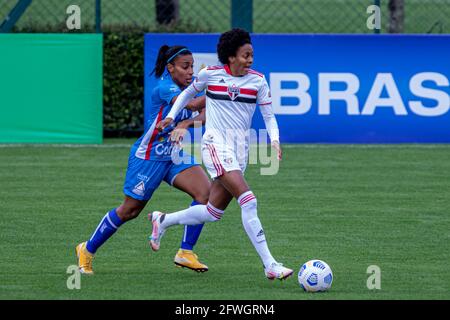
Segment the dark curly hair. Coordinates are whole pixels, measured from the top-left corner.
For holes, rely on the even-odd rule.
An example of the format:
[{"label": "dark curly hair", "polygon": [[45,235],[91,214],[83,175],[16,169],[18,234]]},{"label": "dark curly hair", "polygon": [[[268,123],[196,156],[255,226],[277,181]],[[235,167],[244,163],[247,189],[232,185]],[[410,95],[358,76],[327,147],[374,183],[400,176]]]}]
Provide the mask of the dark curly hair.
[{"label": "dark curly hair", "polygon": [[239,28],[235,28],[222,34],[221,35],[219,41],[217,45],[217,50],[219,61],[224,64],[229,64],[228,58],[236,55],[237,52],[240,47],[246,44],[251,44],[250,34],[246,31]]}]

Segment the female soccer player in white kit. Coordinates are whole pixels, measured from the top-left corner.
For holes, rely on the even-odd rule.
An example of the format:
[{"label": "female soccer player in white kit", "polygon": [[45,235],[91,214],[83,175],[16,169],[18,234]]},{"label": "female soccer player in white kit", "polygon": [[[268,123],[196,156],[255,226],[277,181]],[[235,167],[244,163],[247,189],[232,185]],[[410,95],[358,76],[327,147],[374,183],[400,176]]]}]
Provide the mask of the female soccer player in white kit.
[{"label": "female soccer player in white kit", "polygon": [[253,50],[249,33],[241,29],[233,29],[221,35],[217,47],[218,57],[223,66],[208,67],[200,71],[197,79],[181,93],[166,118],[156,126],[161,130],[171,124],[178,114],[197,93],[206,89],[206,120],[205,131],[202,142],[202,157],[205,167],[213,180],[208,204],[196,206],[167,215],[156,210],[148,217],[152,219],[152,234],[150,240],[153,251],[159,250],[160,240],[168,227],[178,224],[191,225],[220,220],[227,206],[234,196],[241,207],[243,226],[263,263],[266,277],[270,279],[287,279],[294,271],[285,267],[274,259],[269,250],[261,223],[257,214],[257,199],[250,189],[243,175],[247,164],[249,132],[253,115],[257,104],[261,110],[273,147],[277,150],[279,159],[281,159],[281,149],[279,143],[279,132],[277,123],[273,113],[269,88],[264,76],[250,68],[253,62]]}]

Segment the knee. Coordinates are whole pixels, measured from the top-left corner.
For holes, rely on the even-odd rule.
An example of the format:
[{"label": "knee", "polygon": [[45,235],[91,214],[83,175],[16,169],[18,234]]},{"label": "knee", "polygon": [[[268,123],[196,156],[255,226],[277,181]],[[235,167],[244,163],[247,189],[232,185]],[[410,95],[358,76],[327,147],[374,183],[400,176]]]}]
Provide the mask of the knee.
[{"label": "knee", "polygon": [[215,207],[210,203],[209,203],[204,207],[207,213],[206,217],[207,216],[206,220],[209,222],[215,222],[220,221],[224,213],[224,211],[219,209]]},{"label": "knee", "polygon": [[194,195],[194,200],[199,203],[202,204],[206,205],[208,203],[209,195],[209,188],[204,188],[206,189],[201,190]]},{"label": "knee", "polygon": [[131,220],[135,218],[139,215],[142,210],[142,207],[126,206],[121,205],[117,210],[117,213],[123,222]]}]

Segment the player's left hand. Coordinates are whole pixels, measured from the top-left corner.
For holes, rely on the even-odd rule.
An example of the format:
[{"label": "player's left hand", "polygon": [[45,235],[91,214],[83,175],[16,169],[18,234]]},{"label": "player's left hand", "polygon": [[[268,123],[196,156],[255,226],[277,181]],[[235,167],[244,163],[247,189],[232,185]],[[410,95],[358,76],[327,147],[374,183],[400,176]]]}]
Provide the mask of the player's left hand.
[{"label": "player's left hand", "polygon": [[278,155],[276,156],[278,156],[278,160],[282,160],[282,150],[279,142],[277,141],[273,141],[271,144],[273,148],[277,151]]},{"label": "player's left hand", "polygon": [[180,127],[177,126],[170,134],[170,139],[172,142],[173,143],[180,144],[180,146],[182,142],[184,137],[188,130],[186,128]]},{"label": "player's left hand", "polygon": [[173,143],[181,145],[182,142],[184,137],[187,132],[187,130],[189,127],[189,122],[185,120],[178,123],[174,130],[170,133],[170,139],[172,142]]},{"label": "player's left hand", "polygon": [[173,119],[169,118],[166,118],[158,123],[157,122],[156,129],[160,132],[161,132],[173,122]]}]

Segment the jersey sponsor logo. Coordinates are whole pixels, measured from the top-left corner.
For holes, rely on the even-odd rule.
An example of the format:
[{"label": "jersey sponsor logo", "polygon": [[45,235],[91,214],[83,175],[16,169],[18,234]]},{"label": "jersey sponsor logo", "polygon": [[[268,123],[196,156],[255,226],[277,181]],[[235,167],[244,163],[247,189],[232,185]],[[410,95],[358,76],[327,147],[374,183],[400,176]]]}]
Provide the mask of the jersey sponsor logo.
[{"label": "jersey sponsor logo", "polygon": [[132,192],[138,195],[143,196],[144,196],[145,190],[145,185],[143,181],[140,181],[139,183],[134,186],[136,187],[134,187]]},{"label": "jersey sponsor logo", "polygon": [[173,144],[169,143],[170,144],[165,143],[161,143],[161,144],[156,145],[155,150],[156,155],[160,156],[171,155],[173,147]]},{"label": "jersey sponsor logo", "polygon": [[225,83],[225,80],[223,78],[218,82],[221,83]]}]

